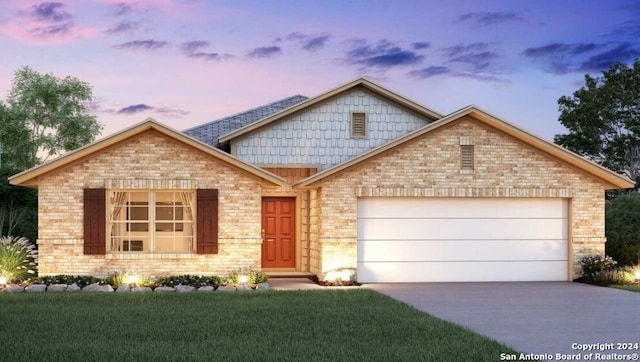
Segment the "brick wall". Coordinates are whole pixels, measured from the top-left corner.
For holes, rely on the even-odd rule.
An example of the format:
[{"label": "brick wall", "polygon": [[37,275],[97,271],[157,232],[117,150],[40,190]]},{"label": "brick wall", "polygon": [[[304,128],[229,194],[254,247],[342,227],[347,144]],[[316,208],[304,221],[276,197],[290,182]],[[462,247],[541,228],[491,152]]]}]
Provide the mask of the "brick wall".
[{"label": "brick wall", "polygon": [[[558,197],[570,199],[570,256],[575,276],[579,271],[578,262],[583,255],[604,252],[604,184],[576,169],[510,137],[484,125],[469,116],[452,124],[432,132],[367,161],[360,165],[325,180],[322,186],[321,215],[318,239],[322,247],[322,256],[319,270],[323,273],[338,267],[356,268],[357,196],[454,197]],[[475,151],[475,169],[468,172],[460,170],[460,144],[473,143]]]},{"label": "brick wall", "polygon": [[[261,180],[226,163],[154,131],[148,131],[42,177],[39,181],[39,270],[41,275],[62,274],[78,274],[102,276],[117,271],[134,271],[152,276],[189,273],[222,275],[239,268],[261,268]],[[217,188],[219,192],[219,255],[178,254],[134,255],[83,255],[83,188],[132,189],[178,189]]]}]

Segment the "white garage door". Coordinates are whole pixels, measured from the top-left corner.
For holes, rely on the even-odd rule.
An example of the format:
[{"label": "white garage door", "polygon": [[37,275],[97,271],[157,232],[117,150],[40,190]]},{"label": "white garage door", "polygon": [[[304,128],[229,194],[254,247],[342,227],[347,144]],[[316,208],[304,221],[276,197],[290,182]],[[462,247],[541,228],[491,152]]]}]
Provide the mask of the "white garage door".
[{"label": "white garage door", "polygon": [[568,205],[566,199],[543,199],[399,198],[360,198],[358,202],[358,281],[363,282],[440,282],[463,281],[568,281]]}]

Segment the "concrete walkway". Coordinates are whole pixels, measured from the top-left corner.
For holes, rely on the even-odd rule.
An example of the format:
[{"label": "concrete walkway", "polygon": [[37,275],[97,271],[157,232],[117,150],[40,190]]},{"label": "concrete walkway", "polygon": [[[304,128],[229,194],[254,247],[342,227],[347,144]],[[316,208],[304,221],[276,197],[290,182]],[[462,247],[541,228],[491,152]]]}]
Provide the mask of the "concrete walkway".
[{"label": "concrete walkway", "polygon": [[[640,343],[640,293],[566,282],[522,282],[518,283],[423,283],[391,284],[368,284],[364,286],[397,299],[431,315],[466,327],[478,333],[492,338],[520,352],[539,354],[551,354],[555,360],[556,354],[580,354],[583,361],[590,352],[592,360],[596,360],[596,353],[607,355],[614,353],[628,355],[632,360],[638,357],[639,349],[635,348],[629,350],[617,349],[617,343]],[[603,351],[598,350],[586,351],[575,349],[574,344],[614,344],[600,347],[614,348]]]}]

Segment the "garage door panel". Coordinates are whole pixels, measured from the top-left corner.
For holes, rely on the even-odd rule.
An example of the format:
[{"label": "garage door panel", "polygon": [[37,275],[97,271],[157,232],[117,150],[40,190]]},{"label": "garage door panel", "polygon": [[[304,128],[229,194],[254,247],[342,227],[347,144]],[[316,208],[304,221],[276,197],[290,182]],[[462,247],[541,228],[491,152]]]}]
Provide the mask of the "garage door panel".
[{"label": "garage door panel", "polygon": [[382,283],[387,282],[456,282],[461,281],[478,282],[501,281],[567,281],[567,264],[563,261],[547,261],[545,262],[483,262],[437,263],[433,262],[359,263],[357,269],[358,281],[364,283],[378,282]]},{"label": "garage door panel", "polygon": [[569,232],[568,203],[566,199],[502,198],[362,198],[358,200],[358,280],[362,282],[408,282],[469,281],[568,280],[568,236]]},{"label": "garage door panel", "polygon": [[429,198],[427,203],[423,198],[360,198],[358,202],[358,218],[469,218],[488,215],[507,218],[517,215],[522,218],[566,218],[568,214],[568,205],[564,199],[555,199],[503,198],[499,199],[479,198]]},{"label": "garage door panel", "polygon": [[358,260],[372,262],[388,261],[392,262],[405,261],[409,262],[424,261],[481,261],[485,260],[498,261],[541,261],[568,260],[568,253],[566,240],[415,240],[411,241],[405,240],[358,240]]},{"label": "garage door panel", "polygon": [[358,239],[365,240],[387,239],[395,240],[446,239],[507,239],[548,239],[557,238],[559,230],[566,236],[568,225],[567,219],[360,219],[358,223]]}]

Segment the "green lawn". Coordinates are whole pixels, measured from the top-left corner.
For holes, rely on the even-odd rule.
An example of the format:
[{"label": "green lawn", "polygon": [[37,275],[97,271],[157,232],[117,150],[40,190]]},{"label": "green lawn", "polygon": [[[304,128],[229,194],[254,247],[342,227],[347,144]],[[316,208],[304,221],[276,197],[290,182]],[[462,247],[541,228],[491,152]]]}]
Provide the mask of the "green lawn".
[{"label": "green lawn", "polygon": [[635,292],[640,292],[640,284],[635,284],[631,285],[609,285],[609,287],[620,289],[627,290]]},{"label": "green lawn", "polygon": [[74,293],[18,294],[0,293],[0,360],[15,361],[99,361],[222,360],[251,361],[257,360],[304,361],[498,361],[501,353],[516,353],[501,344],[449,323],[432,317],[402,303],[367,289],[344,290],[187,293],[118,293],[102,294]]}]

